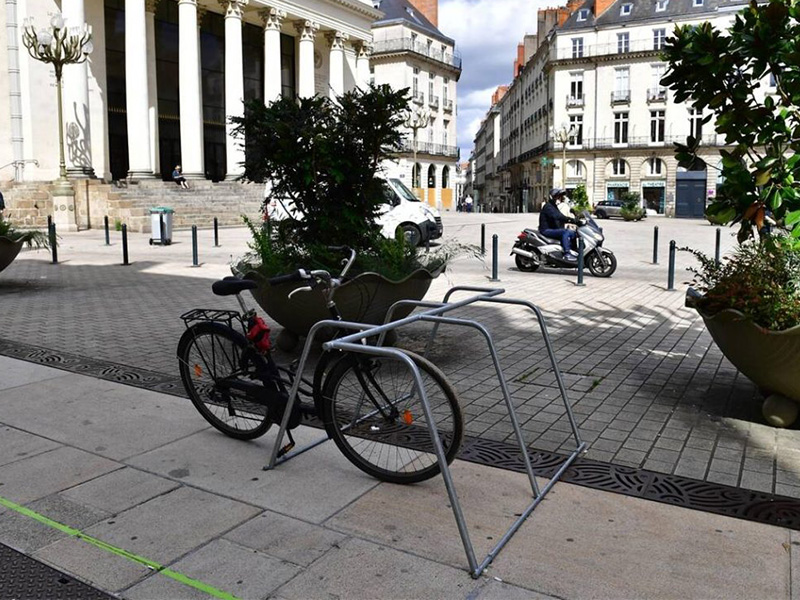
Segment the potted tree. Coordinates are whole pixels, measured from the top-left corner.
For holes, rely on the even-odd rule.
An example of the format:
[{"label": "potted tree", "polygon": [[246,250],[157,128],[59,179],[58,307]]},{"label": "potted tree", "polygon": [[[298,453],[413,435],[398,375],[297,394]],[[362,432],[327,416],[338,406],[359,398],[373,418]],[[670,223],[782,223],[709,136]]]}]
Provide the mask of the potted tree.
[{"label": "potted tree", "polygon": [[316,322],[329,317],[321,295],[314,292],[287,297],[297,284],[268,286],[266,278],[301,268],[324,268],[335,274],[340,269],[341,253],[329,251],[329,246],[347,246],[357,250],[357,260],[350,273],[354,277],[337,290],[337,304],[344,319],[381,324],[390,305],[402,298],[422,299],[434,278],[443,271],[453,248],[445,244],[436,251],[423,253],[407,242],[402,232],[394,239],[384,239],[376,222],[385,202],[383,184],[378,176],[385,161],[393,159],[402,144],[401,130],[408,104],[408,90],[394,91],[388,85],[345,93],[335,100],[323,97],[278,100],[267,106],[258,101],[247,102],[244,117],[234,118],[236,133],[245,145],[244,179],[255,182],[268,182],[269,193],[264,205],[276,198],[291,215],[276,225],[248,223],[252,233],[251,252],[240,261],[237,270],[263,283],[253,296],[269,315],[285,328],[278,341],[287,349]]},{"label": "potted tree", "polygon": [[622,193],[621,202],[622,200],[622,207],[620,211],[620,214],[625,221],[639,221],[646,216],[645,210],[641,205],[640,196],[638,192],[629,192]]},{"label": "potted tree", "polygon": [[0,216],[0,273],[11,264],[25,244],[35,248],[49,247],[48,241],[46,235],[42,232],[35,230],[20,230],[16,228],[7,220]]},{"label": "potted tree", "polygon": [[[795,67],[800,46],[800,3],[793,0],[772,0],[761,5],[754,2],[740,12],[725,33],[708,24],[677,27],[665,47],[668,70],[662,83],[674,91],[676,102],[689,102],[694,108],[708,113],[705,122],[713,118],[717,133],[723,135],[730,149],[721,150],[723,181],[707,214],[719,222],[738,225],[739,249],[720,265],[700,255],[700,268],[694,271],[697,290],[689,289],[686,303],[700,312],[712,337],[728,359],[760,388],[767,398],[762,409],[765,417],[773,425],[786,426],[795,420],[800,399],[800,253],[800,138],[800,125],[800,72]],[[681,165],[688,167],[697,159],[701,140],[689,137],[686,144],[676,144],[676,155]],[[777,225],[769,227],[770,217]]]}]

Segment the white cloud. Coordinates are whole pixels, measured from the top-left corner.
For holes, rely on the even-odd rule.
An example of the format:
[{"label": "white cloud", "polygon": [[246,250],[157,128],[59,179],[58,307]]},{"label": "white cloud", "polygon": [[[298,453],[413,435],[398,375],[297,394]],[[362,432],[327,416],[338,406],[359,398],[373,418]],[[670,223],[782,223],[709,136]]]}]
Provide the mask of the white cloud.
[{"label": "white cloud", "polygon": [[525,34],[536,32],[536,19],[538,10],[554,4],[552,0],[440,0],[439,11],[439,29],[446,35],[454,39],[463,59],[463,70],[458,86],[458,142],[461,148],[462,159],[466,160],[472,148],[474,137],[481,120],[490,106],[491,96],[497,86],[511,83],[517,44],[521,43]]}]

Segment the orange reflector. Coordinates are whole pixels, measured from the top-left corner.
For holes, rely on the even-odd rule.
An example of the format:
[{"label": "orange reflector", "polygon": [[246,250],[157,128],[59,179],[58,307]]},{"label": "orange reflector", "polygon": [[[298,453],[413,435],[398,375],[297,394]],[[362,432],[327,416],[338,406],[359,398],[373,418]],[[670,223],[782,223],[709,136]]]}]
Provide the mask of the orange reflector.
[{"label": "orange reflector", "polygon": [[201,377],[203,373],[202,367],[200,365],[196,364],[194,367],[194,372],[196,377]]},{"label": "orange reflector", "polygon": [[403,420],[407,425],[411,425],[413,422],[413,417],[410,411],[406,410],[403,414]]}]

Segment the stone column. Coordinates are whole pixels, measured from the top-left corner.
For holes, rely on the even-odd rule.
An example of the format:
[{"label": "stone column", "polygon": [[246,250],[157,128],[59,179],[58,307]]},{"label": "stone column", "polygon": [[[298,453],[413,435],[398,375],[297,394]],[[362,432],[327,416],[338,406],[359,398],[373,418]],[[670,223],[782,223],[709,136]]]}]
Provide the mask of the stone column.
[{"label": "stone column", "polygon": [[314,41],[320,26],[314,22],[306,20],[301,20],[294,23],[296,29],[300,35],[298,63],[298,96],[302,98],[314,97],[315,92]]},{"label": "stone column", "polygon": [[146,31],[148,92],[149,102],[150,148],[153,175],[159,175],[160,169],[159,134],[157,88],[156,61],[155,36],[155,13],[159,0],[146,0]]},{"label": "stone column", "polygon": [[183,174],[188,179],[204,179],[203,143],[202,92],[200,77],[200,60],[199,53],[197,7],[196,0],[178,0],[179,16],[179,92],[181,160]]},{"label": "stone column", "polygon": [[[67,172],[72,177],[93,177],[91,137],[88,85],[88,62],[65,66],[63,74],[64,98],[63,108],[65,129],[64,134]],[[84,0],[63,0],[62,5],[63,15],[67,28],[82,28],[85,22]]]},{"label": "stone column", "polygon": [[230,122],[230,118],[236,116],[243,116],[244,112],[243,102],[244,96],[243,64],[242,25],[242,10],[249,0],[220,0],[220,4],[225,8],[225,99],[226,125],[226,179],[236,179],[243,171],[244,152],[241,141],[234,138],[233,133],[234,126]]},{"label": "stone column", "polygon": [[125,8],[125,54],[127,125],[129,161],[129,178],[136,179],[153,178],[150,142],[149,107],[149,94],[146,47],[142,42],[146,37],[145,0],[127,0]]},{"label": "stone column", "polygon": [[326,37],[330,46],[329,71],[329,91],[330,97],[334,99],[344,93],[344,70],[345,62],[344,47],[349,35],[336,31],[328,31]]},{"label": "stone column", "polygon": [[264,25],[264,103],[268,104],[280,98],[282,89],[281,74],[281,50],[280,39],[282,22],[286,17],[286,12],[273,8],[268,8],[258,12]]},{"label": "stone column", "polygon": [[356,63],[356,83],[358,88],[363,90],[368,88],[370,80],[370,58],[373,47],[369,42],[363,41],[359,41],[355,46],[357,54]]}]

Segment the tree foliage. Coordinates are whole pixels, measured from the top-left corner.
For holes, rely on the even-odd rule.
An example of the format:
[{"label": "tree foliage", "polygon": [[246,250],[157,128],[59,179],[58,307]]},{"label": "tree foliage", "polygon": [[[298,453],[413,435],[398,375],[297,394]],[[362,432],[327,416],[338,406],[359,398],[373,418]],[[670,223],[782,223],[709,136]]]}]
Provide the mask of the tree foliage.
[{"label": "tree foliage", "polygon": [[[723,182],[714,201],[706,212],[719,220],[740,225],[739,240],[745,241],[755,229],[761,232],[767,210],[791,233],[795,243],[800,242],[800,167],[800,24],[800,0],[771,0],[760,4],[754,1],[737,15],[728,31],[721,31],[707,22],[696,25],[677,26],[666,44],[665,54],[669,69],[661,82],[673,90],[676,102],[688,102],[696,109],[712,112],[703,121],[714,119],[715,131],[724,136],[731,150],[721,150]],[[685,144],[675,144],[679,164],[688,168],[695,160],[702,140],[690,136]],[[774,93],[762,93],[769,78],[774,79]]]}]

